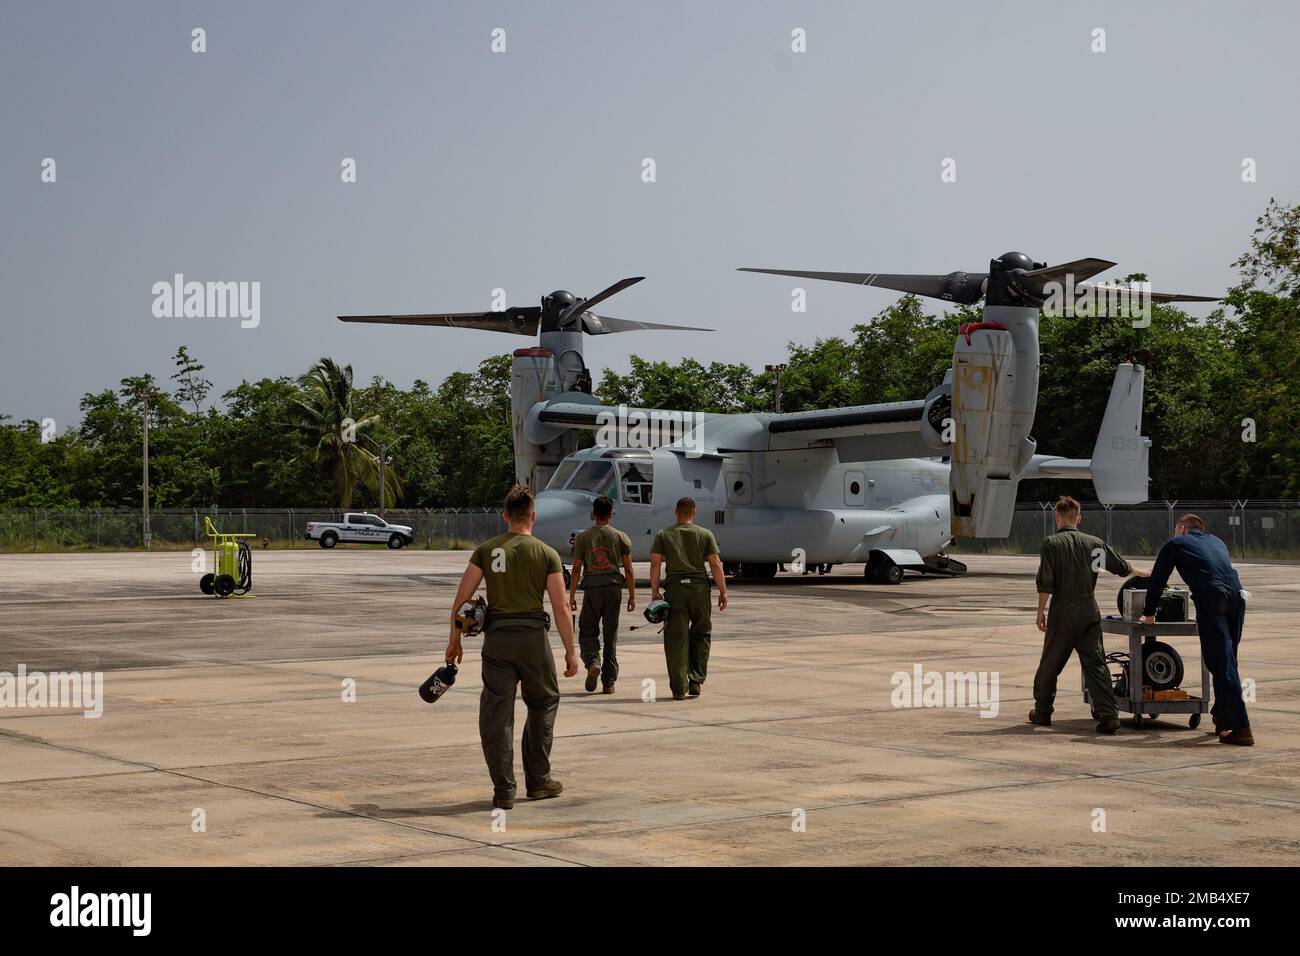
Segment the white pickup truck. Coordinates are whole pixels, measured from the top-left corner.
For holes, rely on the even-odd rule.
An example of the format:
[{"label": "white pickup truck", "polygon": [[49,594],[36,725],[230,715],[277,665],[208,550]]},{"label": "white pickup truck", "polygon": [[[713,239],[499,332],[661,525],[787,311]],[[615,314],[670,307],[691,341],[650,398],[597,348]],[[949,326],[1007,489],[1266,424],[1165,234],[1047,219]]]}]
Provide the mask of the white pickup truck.
[{"label": "white pickup truck", "polygon": [[376,515],[363,513],[345,513],[343,522],[312,521],[306,525],[306,540],[318,540],[322,548],[334,548],[339,542],[386,543],[390,549],[399,549],[414,542],[413,530],[410,526],[393,525]]}]

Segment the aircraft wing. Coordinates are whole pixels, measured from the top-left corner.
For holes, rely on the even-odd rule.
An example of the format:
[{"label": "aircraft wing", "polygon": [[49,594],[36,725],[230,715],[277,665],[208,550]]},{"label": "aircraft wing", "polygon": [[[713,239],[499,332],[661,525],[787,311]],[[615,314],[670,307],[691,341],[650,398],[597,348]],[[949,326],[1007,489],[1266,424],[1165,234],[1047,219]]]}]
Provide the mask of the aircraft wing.
[{"label": "aircraft wing", "polygon": [[928,443],[923,430],[927,401],[917,400],[780,414],[765,416],[769,450],[782,450],[833,445],[841,461],[870,461],[920,457],[933,457],[944,452]]},{"label": "aircraft wing", "polygon": [[534,406],[529,416],[529,435],[541,444],[570,428],[600,430],[615,422],[651,422],[675,435],[689,433],[692,453],[706,452],[724,456],[731,452],[760,452],[835,447],[841,461],[859,462],[943,455],[948,450],[923,428],[930,401],[922,400],[779,414],[710,414],[601,405],[589,396],[570,393]]}]

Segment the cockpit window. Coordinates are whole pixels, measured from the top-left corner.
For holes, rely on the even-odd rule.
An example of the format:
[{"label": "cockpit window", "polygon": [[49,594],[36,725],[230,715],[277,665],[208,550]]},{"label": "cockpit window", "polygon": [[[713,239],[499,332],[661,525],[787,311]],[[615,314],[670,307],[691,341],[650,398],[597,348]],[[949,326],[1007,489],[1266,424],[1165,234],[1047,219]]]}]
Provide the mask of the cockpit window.
[{"label": "cockpit window", "polygon": [[653,463],[649,461],[632,461],[624,460],[618,462],[622,497],[623,502],[647,505],[652,504],[653,478]]},{"label": "cockpit window", "polygon": [[570,490],[584,492],[599,496],[604,495],[617,499],[617,475],[613,462],[598,460],[584,462],[568,486]]},{"label": "cockpit window", "polygon": [[551,490],[563,488],[566,483],[573,474],[577,468],[577,463],[565,459],[558,467],[550,479],[546,487],[547,490]]}]

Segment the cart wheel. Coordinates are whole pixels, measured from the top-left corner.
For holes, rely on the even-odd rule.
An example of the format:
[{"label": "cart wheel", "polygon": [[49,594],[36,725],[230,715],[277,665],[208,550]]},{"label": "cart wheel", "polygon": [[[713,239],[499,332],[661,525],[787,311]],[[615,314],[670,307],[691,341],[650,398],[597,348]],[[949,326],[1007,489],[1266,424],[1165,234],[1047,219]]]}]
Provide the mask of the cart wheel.
[{"label": "cart wheel", "polygon": [[207,573],[202,576],[199,583],[200,589],[205,595],[210,595],[214,594],[214,587],[215,575],[211,573]]},{"label": "cart wheel", "polygon": [[235,589],[236,583],[233,577],[226,574],[222,574],[217,577],[214,583],[215,593],[221,597],[227,597],[232,594]]},{"label": "cart wheel", "polygon": [[1147,713],[1147,718],[1153,721],[1156,720],[1158,715],[1153,713]]},{"label": "cart wheel", "polygon": [[1201,721],[1201,713],[1193,713],[1189,719],[1189,727],[1192,729],[1196,729],[1199,725]]}]

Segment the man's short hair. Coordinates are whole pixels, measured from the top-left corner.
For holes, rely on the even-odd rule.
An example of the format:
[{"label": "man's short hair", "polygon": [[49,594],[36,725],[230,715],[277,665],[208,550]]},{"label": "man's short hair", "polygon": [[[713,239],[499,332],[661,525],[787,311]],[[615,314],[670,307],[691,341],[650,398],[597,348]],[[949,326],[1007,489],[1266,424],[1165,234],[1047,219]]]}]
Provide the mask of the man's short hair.
[{"label": "man's short hair", "polygon": [[1202,518],[1195,514],[1189,513],[1182,516],[1177,520],[1177,524],[1181,524],[1189,530],[1196,530],[1204,533],[1206,529],[1206,524]]},{"label": "man's short hair", "polygon": [[1065,517],[1070,518],[1078,517],[1081,512],[1081,506],[1078,501],[1068,496],[1061,496],[1055,506],[1055,511],[1059,514]]},{"label": "man's short hair", "polygon": [[592,512],[595,517],[602,519],[609,518],[613,512],[613,503],[610,497],[602,495],[594,499],[592,506]]},{"label": "man's short hair", "polygon": [[509,491],[505,500],[505,511],[508,518],[518,520],[527,519],[533,510],[534,497],[530,489],[524,485],[516,484]]},{"label": "man's short hair", "polygon": [[675,511],[677,515],[693,515],[697,509],[695,500],[690,497],[682,497],[676,502]]}]

